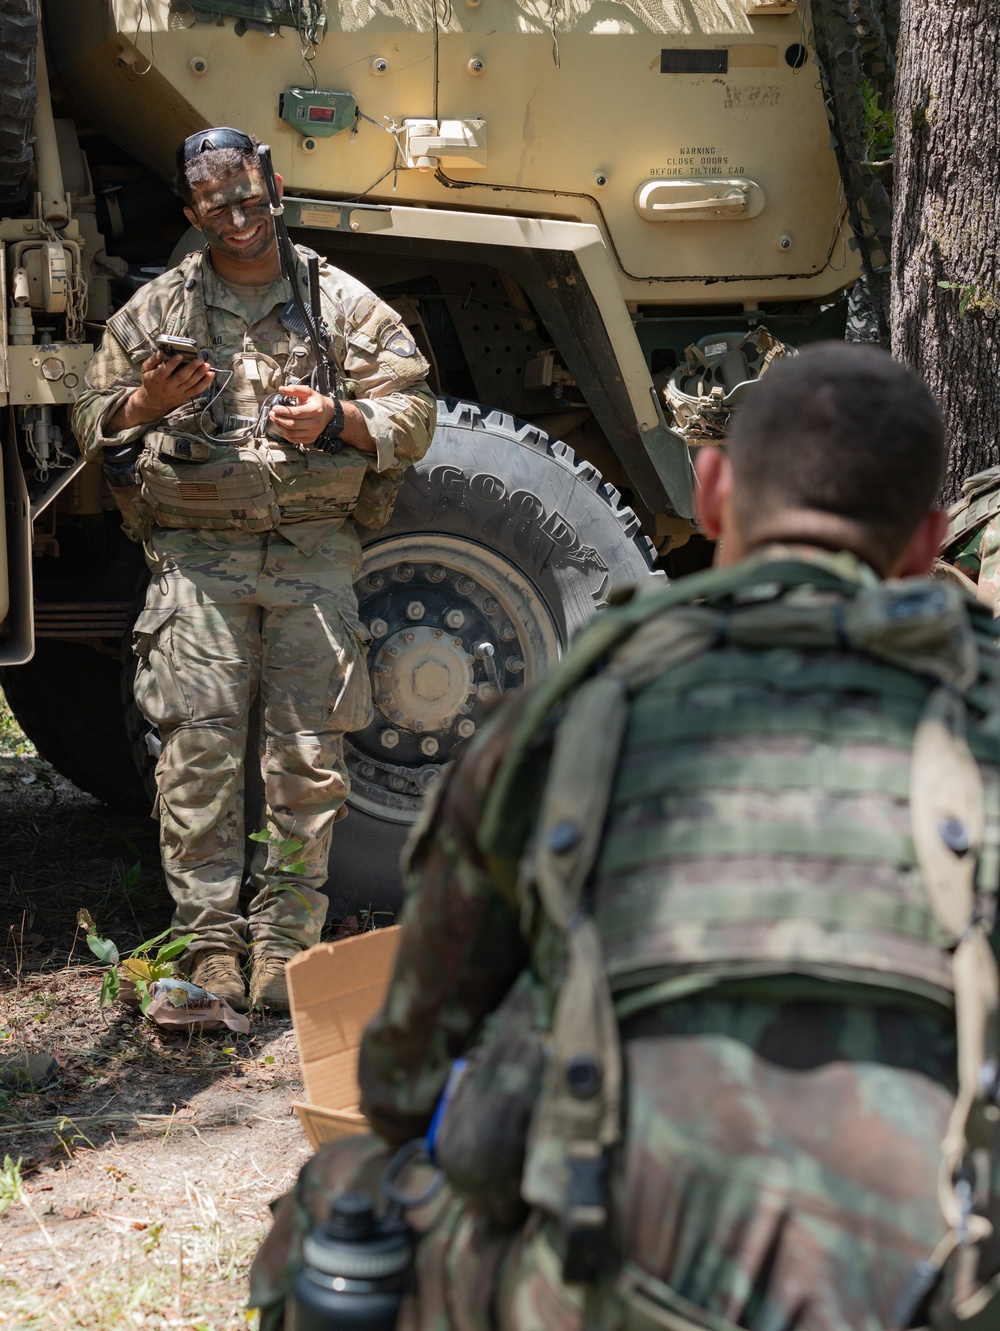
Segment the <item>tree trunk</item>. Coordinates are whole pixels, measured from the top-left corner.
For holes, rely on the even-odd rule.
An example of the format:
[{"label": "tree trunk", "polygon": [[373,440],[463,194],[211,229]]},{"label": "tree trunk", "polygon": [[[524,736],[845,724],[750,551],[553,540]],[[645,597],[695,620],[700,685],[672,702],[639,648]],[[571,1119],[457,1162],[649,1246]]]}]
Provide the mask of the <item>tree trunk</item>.
[{"label": "tree trunk", "polygon": [[893,353],[921,374],[942,405],[951,449],[944,498],[954,499],[965,476],[1000,462],[1000,176],[1000,9],[995,0],[903,0],[897,60],[891,327]]}]

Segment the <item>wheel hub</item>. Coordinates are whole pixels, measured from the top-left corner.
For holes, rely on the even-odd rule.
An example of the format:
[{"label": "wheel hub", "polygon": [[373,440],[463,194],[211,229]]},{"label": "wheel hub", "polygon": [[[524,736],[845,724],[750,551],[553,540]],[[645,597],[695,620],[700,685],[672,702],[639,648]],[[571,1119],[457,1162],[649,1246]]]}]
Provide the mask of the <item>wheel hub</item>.
[{"label": "wheel hub", "polygon": [[549,612],[533,584],[504,555],[466,539],[427,533],[391,537],[366,548],[363,570],[356,583],[360,616],[374,639],[368,657],[375,714],[371,725],[347,738],[345,750],[352,781],[350,804],[385,819],[410,823],[419,811],[421,798],[462,743],[475,734],[493,698],[532,682],[559,653],[559,641]]},{"label": "wheel hub", "polygon": [[372,668],[373,697],[378,708],[387,721],[416,733],[449,727],[474,687],[472,661],[461,639],[445,633],[441,628],[421,625],[392,635],[375,655]]}]

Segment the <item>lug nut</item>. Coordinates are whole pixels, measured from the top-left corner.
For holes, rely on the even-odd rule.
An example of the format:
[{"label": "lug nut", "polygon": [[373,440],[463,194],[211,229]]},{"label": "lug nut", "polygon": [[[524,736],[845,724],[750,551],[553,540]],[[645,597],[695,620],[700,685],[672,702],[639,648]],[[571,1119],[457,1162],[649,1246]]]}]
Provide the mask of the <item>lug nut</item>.
[{"label": "lug nut", "polygon": [[379,677],[385,677],[389,676],[390,672],[388,667],[384,666],[381,666],[376,669],[375,674]]},{"label": "lug nut", "polygon": [[494,597],[487,597],[483,603],[483,609],[486,614],[491,615],[496,613],[500,608],[499,603]]},{"label": "lug nut", "polygon": [[359,765],[358,771],[360,776],[366,779],[372,779],[375,775],[375,769],[373,765],[369,763],[363,763]]},{"label": "lug nut", "polygon": [[384,707],[391,705],[393,699],[391,693],[383,693],[378,695],[377,701],[379,705]]},{"label": "lug nut", "polygon": [[387,729],[380,734],[380,741],[383,746],[390,749],[396,747],[399,742],[399,735],[397,731],[391,729]]},{"label": "lug nut", "polygon": [[373,590],[378,590],[382,588],[384,584],[384,579],[381,573],[371,573],[366,579],[367,586]]},{"label": "lug nut", "polygon": [[485,660],[494,656],[495,650],[494,646],[490,641],[485,641],[478,644],[475,650],[476,656],[480,659]]},{"label": "lug nut", "polygon": [[513,641],[516,637],[516,629],[511,623],[505,623],[500,627],[499,634],[500,638],[504,641]]},{"label": "lug nut", "polygon": [[427,576],[429,581],[435,583],[439,583],[444,580],[446,573],[445,569],[435,566],[429,570]]},{"label": "lug nut", "polygon": [[444,621],[447,627],[453,630],[457,630],[462,628],[465,622],[465,615],[460,609],[449,609],[444,616]]},{"label": "lug nut", "polygon": [[438,740],[432,736],[426,736],[421,742],[420,746],[422,753],[429,757],[433,757],[438,752],[439,746]]},{"label": "lug nut", "polygon": [[468,718],[464,718],[457,723],[456,729],[459,736],[464,739],[471,737],[475,733],[476,727],[475,722]]},{"label": "lug nut", "polygon": [[506,664],[506,669],[513,673],[519,673],[524,670],[525,664],[523,659],[515,656],[507,659]]},{"label": "lug nut", "polygon": [[425,608],[422,602],[418,601],[413,601],[408,604],[406,608],[406,614],[409,619],[414,621],[421,620],[424,616],[425,612]]},{"label": "lug nut", "polygon": [[463,577],[458,580],[457,587],[458,591],[464,595],[471,595],[476,589],[476,583],[471,579],[467,577]]},{"label": "lug nut", "polygon": [[394,714],[393,719],[398,722],[403,722],[405,719],[405,714],[402,710],[397,710]]},{"label": "lug nut", "polygon": [[416,732],[422,732],[424,729],[424,722],[420,720],[416,720],[412,722],[413,728]]},{"label": "lug nut", "polygon": [[386,648],[386,653],[389,657],[393,658],[397,657],[399,653],[399,649],[393,646]]},{"label": "lug nut", "polygon": [[439,638],[443,637],[443,630],[439,628],[435,628],[433,631],[433,635],[435,638]]},{"label": "lug nut", "polygon": [[408,564],[402,564],[398,566],[396,573],[397,578],[402,581],[408,581],[412,579],[414,575],[414,571],[412,565]]},{"label": "lug nut", "polygon": [[388,779],[388,784],[391,789],[402,792],[405,788],[405,782],[404,778],[398,775],[391,775]]},{"label": "lug nut", "polygon": [[384,637],[388,630],[388,626],[385,620],[380,618],[375,618],[369,625],[369,631],[374,638],[379,638]]},{"label": "lug nut", "polygon": [[415,636],[413,632],[408,632],[403,635],[404,643],[411,644],[415,640]]}]

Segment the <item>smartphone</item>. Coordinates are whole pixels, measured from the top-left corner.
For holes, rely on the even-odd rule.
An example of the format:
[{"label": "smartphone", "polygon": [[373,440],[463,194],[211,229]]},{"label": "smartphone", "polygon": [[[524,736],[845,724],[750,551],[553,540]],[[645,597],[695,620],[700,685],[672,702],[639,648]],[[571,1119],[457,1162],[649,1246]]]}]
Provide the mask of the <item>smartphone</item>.
[{"label": "smartphone", "polygon": [[179,355],[183,357],[186,362],[199,358],[200,351],[197,343],[194,339],[163,334],[159,334],[155,339],[155,347],[167,358]]}]

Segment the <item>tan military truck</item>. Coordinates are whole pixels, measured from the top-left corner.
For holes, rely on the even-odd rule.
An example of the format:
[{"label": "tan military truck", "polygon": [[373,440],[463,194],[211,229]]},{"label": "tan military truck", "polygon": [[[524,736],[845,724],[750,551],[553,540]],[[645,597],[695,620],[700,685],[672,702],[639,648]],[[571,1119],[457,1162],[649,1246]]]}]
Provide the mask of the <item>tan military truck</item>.
[{"label": "tan military truck", "polygon": [[780,345],[843,334],[847,289],[878,246],[859,224],[860,252],[850,238],[856,164],[832,151],[829,115],[838,105],[813,56],[833,46],[829,16],[793,0],[407,0],[390,5],[323,0],[0,0],[0,373],[5,531],[0,546],[0,665],[10,705],[39,749],[82,788],[116,804],[137,805],[156,743],[130,705],[127,633],[143,571],[142,552],[126,541],[100,468],[81,462],[68,418],[105,320],[138,286],[195,246],[169,185],[177,142],[205,125],[234,124],[271,144],[294,237],[360,277],[400,311],[425,351],[441,401],[438,431],[426,460],[409,474],[389,526],[368,534],[358,601],[373,638],[369,656],[377,719],[350,742],[353,817],[339,833],[339,888],[394,880],[394,853],[423,793],[495,696],[533,679],[619,584],[704,563],[705,545],[693,532],[692,447],[723,432],[729,408]]}]

